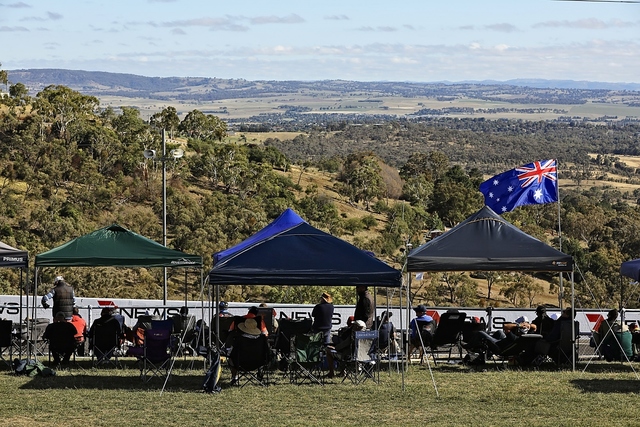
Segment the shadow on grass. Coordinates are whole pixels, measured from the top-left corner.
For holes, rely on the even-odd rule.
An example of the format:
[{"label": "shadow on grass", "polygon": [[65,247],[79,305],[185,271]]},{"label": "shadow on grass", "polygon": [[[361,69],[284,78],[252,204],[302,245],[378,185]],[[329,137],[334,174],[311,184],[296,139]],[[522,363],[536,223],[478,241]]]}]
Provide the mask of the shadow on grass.
[{"label": "shadow on grass", "polygon": [[[77,373],[73,373],[69,375],[58,375],[50,377],[34,377],[18,388],[25,389],[39,390],[48,389],[81,389],[147,391],[150,390],[162,390],[164,383],[164,378],[151,378],[148,382],[144,382],[140,377],[137,372],[131,371],[131,376],[118,375],[110,376],[98,375],[94,375],[90,372]],[[203,381],[203,375],[172,375],[166,386],[165,390],[184,391],[197,391],[201,390]]]},{"label": "shadow on grass", "polygon": [[613,379],[610,378],[606,379],[579,379],[571,380],[571,384],[584,393],[615,393],[620,394],[633,393],[637,393],[638,388],[640,385],[640,380],[628,379]]},{"label": "shadow on grass", "polygon": [[[165,380],[163,376],[149,378],[146,382],[142,380],[139,369],[134,365],[124,364],[122,368],[106,367],[93,368],[91,362],[72,363],[69,367],[63,368],[52,367],[56,372],[56,376],[46,377],[37,376],[31,378],[18,388],[25,389],[76,389],[139,390],[162,390]],[[173,369],[165,390],[184,391],[197,391],[201,390],[204,377],[204,372],[200,369],[187,369],[178,362]]]}]

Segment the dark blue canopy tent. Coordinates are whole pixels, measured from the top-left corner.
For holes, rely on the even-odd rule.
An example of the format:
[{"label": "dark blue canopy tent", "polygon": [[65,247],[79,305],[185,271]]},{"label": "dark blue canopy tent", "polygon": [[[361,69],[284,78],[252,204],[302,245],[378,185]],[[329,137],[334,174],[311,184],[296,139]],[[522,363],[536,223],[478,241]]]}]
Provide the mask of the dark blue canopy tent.
[{"label": "dark blue canopy tent", "polygon": [[636,281],[640,281],[640,259],[635,259],[622,263],[620,267],[620,275],[631,278]]},{"label": "dark blue canopy tent", "polygon": [[245,240],[230,248],[213,255],[214,265],[209,274],[210,284],[247,285],[296,285],[319,286],[353,286],[360,285],[386,287],[401,287],[402,273],[367,253],[347,242],[315,228],[302,219],[292,209],[287,209],[270,224]]}]

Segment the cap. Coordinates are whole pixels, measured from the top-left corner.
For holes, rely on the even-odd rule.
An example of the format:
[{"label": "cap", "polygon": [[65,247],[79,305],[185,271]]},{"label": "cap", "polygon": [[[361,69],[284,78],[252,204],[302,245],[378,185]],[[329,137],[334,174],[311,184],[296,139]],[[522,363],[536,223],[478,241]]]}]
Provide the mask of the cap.
[{"label": "cap", "polygon": [[527,316],[521,316],[517,318],[515,322],[519,324],[519,323],[528,322],[529,322],[529,320]]},{"label": "cap", "polygon": [[427,307],[424,305],[419,305],[413,309],[417,313],[426,313],[427,311]]},{"label": "cap", "polygon": [[57,284],[59,282],[65,281],[64,280],[63,276],[59,275],[60,276],[56,276],[54,280],[54,284]]}]

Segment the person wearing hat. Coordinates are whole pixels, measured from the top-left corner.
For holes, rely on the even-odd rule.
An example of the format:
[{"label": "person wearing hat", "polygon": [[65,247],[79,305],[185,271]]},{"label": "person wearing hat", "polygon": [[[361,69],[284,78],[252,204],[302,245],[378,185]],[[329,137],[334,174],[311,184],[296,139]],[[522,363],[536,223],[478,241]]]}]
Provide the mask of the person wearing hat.
[{"label": "person wearing hat", "polygon": [[224,301],[220,301],[218,306],[219,308],[218,313],[218,317],[233,317],[233,314],[228,311],[229,305],[228,303]]},{"label": "person wearing hat", "polygon": [[555,322],[552,318],[548,316],[547,311],[545,306],[539,305],[536,309],[536,317],[531,323],[536,326],[536,333],[542,334],[543,338],[547,336],[551,331]]},{"label": "person wearing hat", "polygon": [[[423,354],[423,349],[429,347],[432,337],[433,332],[435,332],[435,323],[433,317],[427,314],[427,307],[423,304],[414,307],[414,310],[416,317],[410,321],[410,343],[409,356],[416,348],[420,348],[420,359],[422,362]],[[432,325],[429,327],[420,329],[418,326],[419,322],[426,325]]]},{"label": "person wearing hat", "polygon": [[362,320],[366,325],[367,329],[371,329],[374,319],[374,304],[373,299],[371,295],[368,291],[368,287],[364,285],[356,285],[356,290],[358,298],[355,309],[354,316],[355,320]]},{"label": "person wearing hat", "polygon": [[49,348],[55,365],[64,364],[68,364],[71,356],[75,350],[76,346],[76,338],[75,340],[76,329],[74,325],[66,320],[64,312],[57,312],[54,318],[54,322],[48,325],[42,337],[49,341]]},{"label": "person wearing hat", "polygon": [[[312,316],[313,320],[312,329],[313,333],[323,333],[323,343],[326,346],[331,344],[331,333],[334,310],[333,299],[329,293],[323,292],[321,295],[319,303],[315,305],[312,311]],[[331,351],[326,351],[329,372],[327,377],[334,378],[334,363]]]},{"label": "person wearing hat", "polygon": [[317,305],[315,305],[312,311],[313,322],[312,329],[313,332],[322,332],[324,335],[324,341],[325,345],[331,343],[331,333],[334,310],[333,299],[331,295],[326,292],[323,292]]},{"label": "person wearing hat", "polygon": [[240,365],[239,360],[242,356],[240,353],[240,347],[244,348],[245,346],[238,344],[239,340],[245,340],[256,341],[256,348],[252,345],[249,347],[253,350],[261,349],[264,352],[269,352],[268,343],[265,335],[259,326],[255,317],[249,317],[237,325],[238,332],[233,339],[232,346],[229,350],[229,365],[231,373],[231,384],[233,385],[237,383],[238,379],[238,368]]},{"label": "person wearing hat", "polygon": [[[257,306],[253,306],[249,308],[248,313],[243,316],[246,319],[250,319],[250,318],[254,319],[259,316],[258,315],[258,308]],[[266,326],[266,324],[262,318],[260,320],[260,329],[262,333],[263,334],[267,336],[269,335],[268,330]],[[235,330],[235,322],[232,322],[229,329],[229,333]]]},{"label": "person wearing hat", "polygon": [[57,313],[62,312],[65,316],[65,320],[72,320],[73,308],[75,304],[75,297],[73,288],[69,285],[66,282],[62,276],[57,276],[54,280],[54,287],[45,295],[41,298],[41,303],[44,308],[50,308],[48,301],[52,299],[53,301],[53,313],[57,314]]},{"label": "person wearing hat", "polygon": [[524,334],[531,333],[536,333],[536,325],[532,324],[527,316],[520,316],[513,322],[507,322],[503,324],[503,330],[506,336],[509,336],[510,333],[516,336],[520,336]]},{"label": "person wearing hat", "polygon": [[380,316],[378,329],[379,333],[378,344],[379,348],[386,351],[388,355],[397,355],[401,352],[400,347],[397,342],[397,331],[390,319],[394,313],[385,310]]}]

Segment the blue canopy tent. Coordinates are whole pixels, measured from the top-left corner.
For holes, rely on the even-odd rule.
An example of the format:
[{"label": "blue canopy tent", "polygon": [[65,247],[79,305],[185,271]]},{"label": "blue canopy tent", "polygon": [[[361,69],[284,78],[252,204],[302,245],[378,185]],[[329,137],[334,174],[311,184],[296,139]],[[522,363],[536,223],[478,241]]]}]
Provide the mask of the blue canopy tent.
[{"label": "blue canopy tent", "polygon": [[210,284],[247,285],[295,285],[318,286],[353,286],[360,285],[386,287],[400,287],[402,280],[401,272],[389,266],[368,253],[347,242],[311,226],[290,209],[286,209],[281,215],[270,224],[245,240],[230,248],[213,255],[214,265],[209,274]]},{"label": "blue canopy tent", "polygon": [[635,259],[629,261],[623,262],[620,267],[620,274],[623,276],[634,279],[636,281],[640,281],[640,259]]}]

